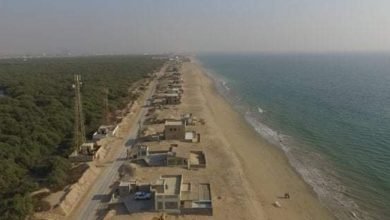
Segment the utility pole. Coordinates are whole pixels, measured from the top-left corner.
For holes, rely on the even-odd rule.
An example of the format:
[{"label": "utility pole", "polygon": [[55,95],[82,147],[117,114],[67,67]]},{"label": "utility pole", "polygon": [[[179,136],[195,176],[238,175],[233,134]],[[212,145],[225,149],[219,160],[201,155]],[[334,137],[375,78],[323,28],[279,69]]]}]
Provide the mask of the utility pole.
[{"label": "utility pole", "polygon": [[81,79],[81,75],[75,73],[74,78],[74,82],[73,87],[75,91],[75,121],[74,126],[75,124],[74,139],[75,143],[74,143],[77,149],[77,153],[78,151],[79,153],[80,147],[86,140],[85,135],[85,129],[83,113],[82,108],[82,104],[81,93],[80,89],[82,84]]},{"label": "utility pole", "polygon": [[142,123],[140,119],[138,122],[138,126],[137,137],[135,138],[134,145],[136,145],[139,141],[141,136],[142,128]]}]

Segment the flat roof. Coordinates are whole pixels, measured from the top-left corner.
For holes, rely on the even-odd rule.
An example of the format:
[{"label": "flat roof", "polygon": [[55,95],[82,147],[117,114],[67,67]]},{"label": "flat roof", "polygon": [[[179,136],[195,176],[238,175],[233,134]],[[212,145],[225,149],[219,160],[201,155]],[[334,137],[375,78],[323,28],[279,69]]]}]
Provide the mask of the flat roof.
[{"label": "flat roof", "polygon": [[166,93],[164,94],[163,95],[163,96],[168,97],[173,97],[180,96],[176,93]]},{"label": "flat roof", "polygon": [[151,152],[152,153],[157,151],[158,152],[164,151],[169,152],[170,146],[167,144],[158,145],[154,144],[156,145],[150,145],[148,146],[149,152]]},{"label": "flat roof", "polygon": [[173,195],[179,195],[181,190],[182,178],[182,176],[180,175],[164,175],[159,178],[164,181],[164,193],[160,193],[158,194]]},{"label": "flat roof", "polygon": [[191,150],[185,147],[173,147],[172,150],[173,154],[174,152],[176,157],[186,158],[190,158],[191,151],[189,151]]},{"label": "flat roof", "polygon": [[191,182],[187,183],[183,183],[182,186],[182,195],[181,195],[183,200],[191,200],[198,203],[201,202],[211,202],[211,197],[210,184],[208,183],[198,183]]},{"label": "flat roof", "polygon": [[121,181],[119,184],[119,186],[130,186],[130,182],[126,181]]},{"label": "flat roof", "polygon": [[148,146],[143,144],[139,144],[135,145],[135,146],[131,148],[131,150],[138,151],[143,150],[147,150],[148,148]]},{"label": "flat roof", "polygon": [[166,120],[165,123],[165,125],[183,125],[183,122],[180,120]]},{"label": "flat roof", "polygon": [[114,125],[100,125],[98,129],[106,128],[111,129],[115,127]]},{"label": "flat roof", "polygon": [[191,140],[195,137],[194,132],[190,131],[189,131],[185,133],[185,140]]},{"label": "flat roof", "polygon": [[163,98],[156,98],[151,102],[155,102],[164,101],[166,100]]}]

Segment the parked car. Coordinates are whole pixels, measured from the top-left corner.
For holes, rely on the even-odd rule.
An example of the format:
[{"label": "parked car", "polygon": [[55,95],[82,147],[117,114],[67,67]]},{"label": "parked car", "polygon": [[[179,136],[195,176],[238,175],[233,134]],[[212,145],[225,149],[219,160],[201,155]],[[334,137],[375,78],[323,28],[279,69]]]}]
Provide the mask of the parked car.
[{"label": "parked car", "polygon": [[147,200],[151,199],[151,193],[145,192],[136,192],[134,198],[136,200]]}]

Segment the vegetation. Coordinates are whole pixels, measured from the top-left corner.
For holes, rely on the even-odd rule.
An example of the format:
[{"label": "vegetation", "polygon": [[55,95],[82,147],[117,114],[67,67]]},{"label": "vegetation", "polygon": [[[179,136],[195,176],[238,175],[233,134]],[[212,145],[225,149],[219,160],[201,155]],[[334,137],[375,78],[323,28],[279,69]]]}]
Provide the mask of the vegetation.
[{"label": "vegetation", "polygon": [[67,158],[73,148],[74,91],[72,87],[74,74],[81,74],[83,83],[82,88],[83,106],[87,134],[91,134],[102,122],[104,107],[103,99],[106,88],[109,92],[108,98],[111,111],[124,107],[132,98],[128,90],[133,83],[159,68],[163,61],[159,60],[154,60],[147,56],[101,56],[97,57],[61,58],[32,59],[25,61],[18,59],[0,60],[0,219],[24,219],[33,209],[33,200],[29,197],[30,192],[44,186],[53,189],[57,189],[64,186],[74,179],[69,173],[71,166]]}]

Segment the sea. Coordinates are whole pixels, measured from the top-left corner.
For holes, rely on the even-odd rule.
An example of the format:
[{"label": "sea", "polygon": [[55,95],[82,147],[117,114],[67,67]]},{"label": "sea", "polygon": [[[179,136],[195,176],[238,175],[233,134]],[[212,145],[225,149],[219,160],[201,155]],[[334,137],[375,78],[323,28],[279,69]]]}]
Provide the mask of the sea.
[{"label": "sea", "polygon": [[333,212],[337,219],[376,219],[381,220],[390,219],[390,54],[380,53],[340,53],[336,54],[200,54],[196,58],[214,80],[219,91],[235,108],[259,134],[284,152],[292,166],[312,188],[324,205]]}]

